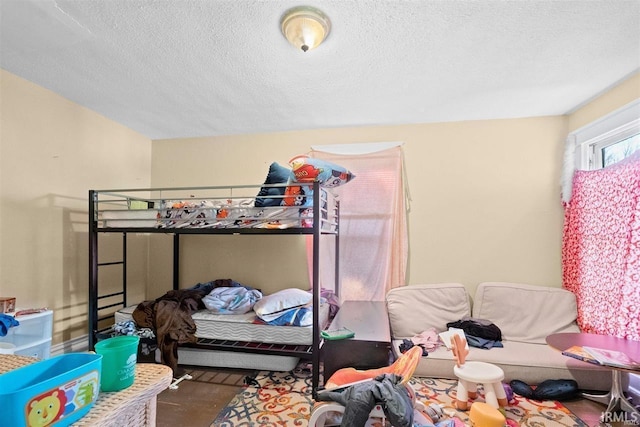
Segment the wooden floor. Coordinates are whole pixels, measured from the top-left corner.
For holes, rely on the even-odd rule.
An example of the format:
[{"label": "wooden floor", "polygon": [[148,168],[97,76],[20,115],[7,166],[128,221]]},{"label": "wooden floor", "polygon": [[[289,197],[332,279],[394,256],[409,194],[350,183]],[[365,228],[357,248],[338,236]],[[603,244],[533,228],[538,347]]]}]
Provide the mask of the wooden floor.
[{"label": "wooden floor", "polygon": [[193,378],[180,382],[176,390],[167,389],[157,396],[157,427],[209,427],[218,414],[243,387],[245,377],[253,372],[248,370],[182,366]]},{"label": "wooden floor", "polygon": [[[246,370],[199,367],[184,367],[194,378],[181,382],[177,390],[167,389],[158,396],[157,413],[157,427],[179,427],[183,426],[196,427],[208,427],[218,414],[226,405],[243,387],[245,377],[253,372]],[[606,409],[604,405],[585,399],[563,402],[565,406],[586,423],[590,427],[598,426],[601,413]]]}]

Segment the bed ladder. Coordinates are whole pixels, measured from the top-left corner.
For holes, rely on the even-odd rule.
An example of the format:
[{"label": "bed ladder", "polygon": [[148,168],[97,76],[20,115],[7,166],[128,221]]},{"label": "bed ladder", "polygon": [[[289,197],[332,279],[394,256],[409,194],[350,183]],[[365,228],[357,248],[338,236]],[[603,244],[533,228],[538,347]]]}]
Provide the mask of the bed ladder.
[{"label": "bed ladder", "polygon": [[[127,266],[126,262],[127,256],[127,233],[123,232],[122,237],[122,257],[120,260],[98,263],[98,249],[97,245],[98,235],[97,231],[90,231],[90,261],[89,279],[90,283],[89,292],[89,323],[90,329],[88,345],[88,350],[93,350],[97,339],[97,334],[108,328],[99,328],[100,322],[110,319],[115,319],[114,311],[100,317],[100,311],[115,307],[123,308],[126,307],[127,295]],[[122,267],[122,287],[120,291],[102,295],[99,294],[99,273],[101,269],[107,268],[118,265]],[[111,300],[108,303],[100,304],[107,299]]]},{"label": "bed ladder", "polygon": [[[89,310],[88,314],[89,324],[89,336],[88,349],[92,351],[97,340],[97,334],[108,328],[99,328],[99,323],[109,319],[115,319],[114,312],[103,316],[99,316],[100,311],[115,307],[124,308],[127,306],[127,232],[122,232],[122,257],[120,260],[98,263],[98,237],[99,233],[95,227],[90,232],[89,281],[90,285],[89,290]],[[100,270],[112,266],[118,266],[122,266],[122,288],[117,292],[101,295],[99,293],[99,274]],[[173,286],[174,290],[179,289],[179,253],[180,243],[179,234],[173,234]],[[108,299],[112,300],[108,303],[100,306],[100,302]],[[94,227],[94,223],[89,226]]]}]

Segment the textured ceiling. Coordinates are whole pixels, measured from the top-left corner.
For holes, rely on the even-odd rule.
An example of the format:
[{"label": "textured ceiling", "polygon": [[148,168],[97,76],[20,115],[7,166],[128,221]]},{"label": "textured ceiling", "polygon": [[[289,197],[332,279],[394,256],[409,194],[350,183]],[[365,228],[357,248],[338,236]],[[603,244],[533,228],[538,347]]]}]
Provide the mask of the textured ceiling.
[{"label": "textured ceiling", "polygon": [[[333,0],[308,2],[272,0],[0,0],[0,65],[4,69],[44,87],[154,139],[369,125],[399,124],[555,115],[568,113],[640,69],[640,0],[522,0],[518,1],[478,0]],[[323,10],[332,20],[332,32],[323,45],[306,53],[293,49],[282,36],[278,25],[284,10],[303,3]]]}]

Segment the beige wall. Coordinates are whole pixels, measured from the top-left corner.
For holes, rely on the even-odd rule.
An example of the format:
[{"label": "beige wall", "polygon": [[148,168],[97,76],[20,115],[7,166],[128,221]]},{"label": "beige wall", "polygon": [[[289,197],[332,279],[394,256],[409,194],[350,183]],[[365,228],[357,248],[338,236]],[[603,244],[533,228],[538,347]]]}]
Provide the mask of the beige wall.
[{"label": "beige wall", "polygon": [[[263,134],[153,141],[152,179],[153,186],[225,185],[261,183],[272,160],[285,164],[293,156],[308,151],[311,145],[387,141],[403,141],[412,202],[409,217],[410,237],[409,284],[448,281],[462,282],[472,293],[481,281],[511,281],[559,287],[561,283],[561,245],[563,214],[560,198],[560,176],[564,141],[569,131],[586,124],[640,97],[640,73],[630,78],[568,116],[375,127],[346,128]],[[302,245],[288,237],[282,243],[276,238],[263,239],[238,236],[226,236],[222,238],[198,237],[183,245],[182,286],[189,286],[198,282],[229,277],[268,290],[284,284],[296,286],[307,282]],[[168,246],[152,245],[152,262],[160,268],[150,268],[150,296],[157,296],[170,286],[169,253]],[[271,248],[278,246],[277,256]]]},{"label": "beige wall", "polygon": [[[150,176],[151,140],[72,102],[3,70],[0,71],[0,296],[14,296],[19,307],[48,307],[54,310],[54,344],[88,333],[86,319],[88,286],[87,195],[90,188],[102,189],[129,186],[149,186]],[[131,276],[143,282],[146,276],[146,264],[129,272]],[[138,247],[146,247],[146,240],[132,243]]]},{"label": "beige wall", "polygon": [[[412,202],[410,216],[410,260],[409,283],[448,281],[461,282],[473,290],[480,281],[515,281],[560,287],[560,252],[562,220],[559,185],[562,144],[567,132],[565,117],[544,117],[523,119],[321,130],[251,135],[153,141],[152,182],[153,186],[224,185],[259,183],[263,181],[269,164],[274,160],[284,164],[295,155],[306,152],[313,144],[334,144],[379,141],[403,141]],[[194,246],[184,245],[183,286],[206,280],[229,277],[259,287],[276,282],[307,283],[301,246],[290,242],[262,241],[260,237],[236,236],[217,241],[215,237],[199,237]],[[167,287],[170,274],[166,271],[149,281],[158,285],[164,276]],[[279,245],[278,255],[273,263],[274,254],[268,247]],[[236,262],[223,256],[226,250],[234,253]],[[268,255],[270,262],[264,262],[260,254]],[[162,290],[154,288],[152,297]],[[283,275],[282,268],[291,269]]]},{"label": "beige wall", "polygon": [[[559,183],[563,140],[568,132],[640,97],[639,74],[569,116],[398,126],[350,128],[149,142],[147,138],[36,85],[0,70],[0,296],[16,296],[21,307],[47,306],[55,310],[55,344],[86,334],[87,274],[87,190],[93,188],[211,185],[261,183],[272,160],[285,164],[293,156],[307,151],[311,145],[379,141],[404,141],[411,195],[409,284],[458,280],[473,290],[479,281],[506,280],[560,287],[560,253],[562,222]],[[244,236],[188,236],[183,245],[182,283],[186,286],[196,282],[229,277],[259,286],[267,282],[266,290],[282,285],[303,286],[307,282],[303,244],[295,237],[261,239]],[[145,236],[133,239],[130,253],[142,254],[130,267],[130,281],[138,284],[130,300],[142,299],[145,281],[149,282],[147,297],[158,296],[171,286],[169,238],[155,235],[150,246]],[[101,248],[119,247],[118,240],[110,237]],[[147,276],[146,252],[151,260]]]}]

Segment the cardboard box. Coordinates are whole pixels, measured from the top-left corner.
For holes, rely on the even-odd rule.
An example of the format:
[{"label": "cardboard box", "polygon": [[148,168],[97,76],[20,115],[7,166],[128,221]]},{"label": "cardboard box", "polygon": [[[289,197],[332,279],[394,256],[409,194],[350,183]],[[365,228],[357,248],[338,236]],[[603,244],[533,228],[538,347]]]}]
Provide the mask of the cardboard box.
[{"label": "cardboard box", "polygon": [[0,313],[13,313],[15,310],[16,303],[16,299],[13,297],[0,297]]}]

